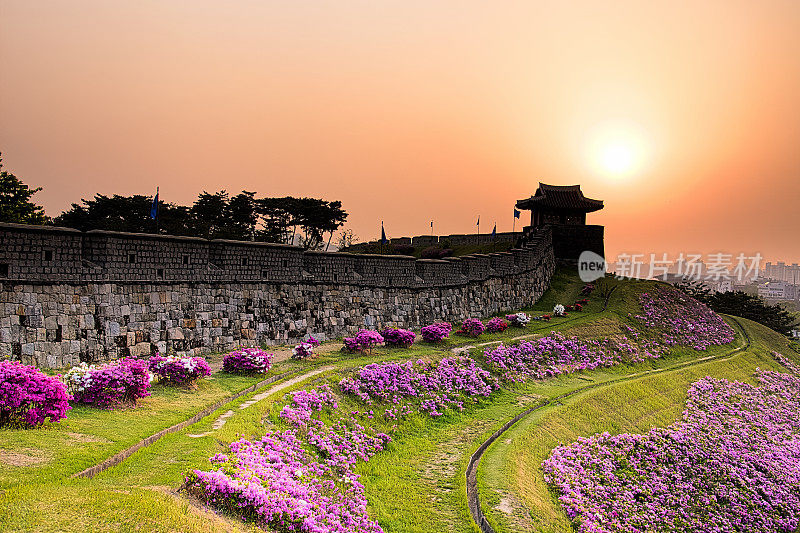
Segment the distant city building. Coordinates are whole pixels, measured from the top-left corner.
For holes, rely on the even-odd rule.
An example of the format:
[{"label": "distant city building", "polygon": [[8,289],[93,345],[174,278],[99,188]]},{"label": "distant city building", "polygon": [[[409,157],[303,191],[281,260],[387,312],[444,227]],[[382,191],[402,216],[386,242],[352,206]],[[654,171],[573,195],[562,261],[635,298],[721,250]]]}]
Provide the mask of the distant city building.
[{"label": "distant city building", "polygon": [[758,284],[758,295],[763,298],[773,300],[793,300],[797,299],[797,286],[791,283],[784,281],[769,280]]},{"label": "distant city building", "polygon": [[783,281],[796,285],[800,285],[800,266],[796,263],[789,265],[782,261],[776,262],[778,263],[766,262],[763,277],[770,280]]}]

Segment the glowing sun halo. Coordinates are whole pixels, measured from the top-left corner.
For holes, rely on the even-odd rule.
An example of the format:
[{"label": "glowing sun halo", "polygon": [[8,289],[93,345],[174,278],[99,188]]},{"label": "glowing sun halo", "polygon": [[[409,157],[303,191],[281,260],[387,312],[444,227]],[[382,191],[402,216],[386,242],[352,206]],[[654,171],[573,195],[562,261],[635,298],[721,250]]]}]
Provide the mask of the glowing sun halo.
[{"label": "glowing sun halo", "polygon": [[587,156],[590,168],[594,173],[598,173],[610,178],[620,178],[632,176],[642,171],[648,157],[649,148],[646,134],[638,125],[627,123],[608,123],[599,125],[592,130],[588,138]]}]

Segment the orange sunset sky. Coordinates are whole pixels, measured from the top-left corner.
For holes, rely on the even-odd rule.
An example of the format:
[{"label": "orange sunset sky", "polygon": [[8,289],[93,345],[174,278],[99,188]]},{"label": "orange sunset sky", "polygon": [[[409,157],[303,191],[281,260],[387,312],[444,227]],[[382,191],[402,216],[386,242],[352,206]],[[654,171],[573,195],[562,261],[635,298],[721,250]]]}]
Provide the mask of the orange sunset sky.
[{"label": "orange sunset sky", "polygon": [[535,1],[514,2],[348,1],[28,1],[0,0],[0,146],[6,167],[30,185],[45,187],[36,197],[51,216],[93,193],[152,194],[159,185],[162,200],[190,204],[200,190],[253,190],[264,196],[305,195],[341,200],[350,214],[348,225],[362,241],[376,238],[383,219],[389,237],[428,233],[431,218],[440,234],[472,232],[479,213],[482,232],[511,230],[513,201],[533,193],[538,182],[581,184],[587,196],[606,200],[605,210],[589,215],[589,222],[606,225],[606,252],[612,260],[619,252],[761,252],[767,259],[800,262],[800,1]]}]

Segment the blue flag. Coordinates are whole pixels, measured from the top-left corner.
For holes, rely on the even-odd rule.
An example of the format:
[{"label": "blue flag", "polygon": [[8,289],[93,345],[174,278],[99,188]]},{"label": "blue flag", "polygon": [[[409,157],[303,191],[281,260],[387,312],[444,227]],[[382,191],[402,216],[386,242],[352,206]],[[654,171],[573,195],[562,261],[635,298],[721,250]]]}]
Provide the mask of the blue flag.
[{"label": "blue flag", "polygon": [[382,221],[381,238],[381,243],[384,244],[387,242],[387,238],[385,232],[383,224],[383,222]]},{"label": "blue flag", "polygon": [[493,229],[493,230],[491,234],[493,238],[496,237],[497,232],[496,231],[496,222]]},{"label": "blue flag", "polygon": [[514,218],[519,219],[521,214],[520,210],[514,209]]},{"label": "blue flag", "polygon": [[157,218],[158,212],[159,192],[157,186],[157,192],[153,200],[151,207],[150,214],[150,218],[155,220]]}]

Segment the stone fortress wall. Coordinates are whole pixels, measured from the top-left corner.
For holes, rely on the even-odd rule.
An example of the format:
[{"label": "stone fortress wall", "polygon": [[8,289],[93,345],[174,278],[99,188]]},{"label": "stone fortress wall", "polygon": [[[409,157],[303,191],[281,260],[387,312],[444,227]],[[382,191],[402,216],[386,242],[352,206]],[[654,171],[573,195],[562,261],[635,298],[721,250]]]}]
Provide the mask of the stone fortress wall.
[{"label": "stone fortress wall", "polygon": [[99,231],[82,232],[66,228],[0,224],[0,357],[11,357],[40,367],[63,368],[82,361],[95,362],[126,356],[145,356],[154,353],[198,353],[295,342],[310,334],[324,340],[351,334],[361,328],[404,327],[417,328],[437,320],[455,321],[523,308],[537,301],[548,286],[556,262],[551,227],[538,230],[521,249],[438,260],[409,257],[308,251],[289,245]]}]

